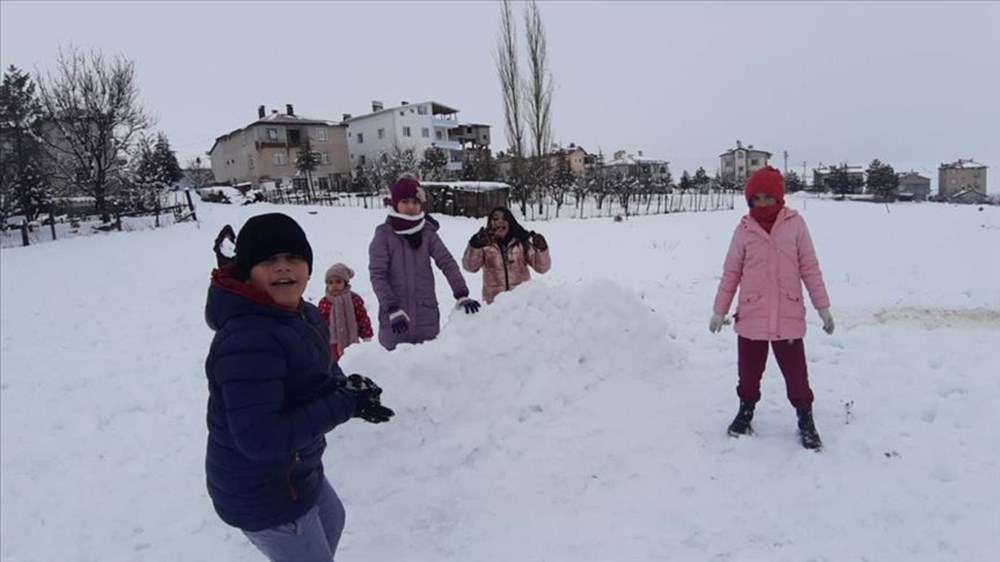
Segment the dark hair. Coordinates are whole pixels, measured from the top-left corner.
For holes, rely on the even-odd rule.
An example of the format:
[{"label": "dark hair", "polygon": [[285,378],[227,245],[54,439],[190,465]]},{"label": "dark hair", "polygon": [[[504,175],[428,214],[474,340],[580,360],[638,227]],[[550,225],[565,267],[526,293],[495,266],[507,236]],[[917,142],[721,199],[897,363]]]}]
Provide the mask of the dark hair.
[{"label": "dark hair", "polygon": [[492,217],[494,213],[499,211],[503,214],[508,225],[508,234],[504,242],[505,247],[511,238],[516,239],[521,244],[526,258],[531,247],[530,238],[530,233],[521,226],[507,207],[498,206],[491,210],[487,218],[487,231],[491,228]]}]

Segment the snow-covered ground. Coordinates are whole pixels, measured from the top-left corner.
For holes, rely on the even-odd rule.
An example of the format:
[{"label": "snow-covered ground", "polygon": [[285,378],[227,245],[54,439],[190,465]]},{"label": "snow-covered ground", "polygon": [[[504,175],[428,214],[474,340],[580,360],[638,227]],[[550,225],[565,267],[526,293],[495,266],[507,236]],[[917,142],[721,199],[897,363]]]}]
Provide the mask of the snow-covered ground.
[{"label": "snow-covered ground", "polygon": [[[795,196],[789,204],[803,212],[812,231],[839,326],[833,336],[824,335],[812,310],[807,345],[817,424],[826,446],[819,455],[802,449],[796,441],[794,415],[775,364],[768,366],[753,438],[730,439],[724,431],[736,409],[735,335],[709,335],[707,324],[724,253],[742,209],[718,212],[530,223],[551,242],[554,269],[472,316],[456,313],[442,276],[438,281],[445,323],[439,340],[389,353],[371,342],[350,348],[342,363],[346,371],[368,374],[385,388],[384,401],[398,412],[392,423],[374,426],[355,420],[329,434],[326,468],[349,513],[338,560],[392,561],[830,561],[985,562],[1000,552],[1000,378],[996,359],[1000,341],[1000,208],[919,204],[878,205]],[[2,461],[2,562],[262,560],[240,533],[219,521],[205,492],[203,469],[206,387],[202,363],[211,337],[202,315],[215,235],[221,226],[279,207],[199,204],[200,224],[100,235],[3,250],[0,274]],[[359,272],[354,286],[375,313],[375,301],[367,276],[367,244],[384,211],[358,208],[280,207],[303,223],[315,250],[317,271],[341,260]],[[457,258],[481,221],[440,216],[442,236]],[[322,276],[314,276],[306,296],[315,302],[323,293]],[[475,295],[481,290],[480,276],[466,276]]]}]

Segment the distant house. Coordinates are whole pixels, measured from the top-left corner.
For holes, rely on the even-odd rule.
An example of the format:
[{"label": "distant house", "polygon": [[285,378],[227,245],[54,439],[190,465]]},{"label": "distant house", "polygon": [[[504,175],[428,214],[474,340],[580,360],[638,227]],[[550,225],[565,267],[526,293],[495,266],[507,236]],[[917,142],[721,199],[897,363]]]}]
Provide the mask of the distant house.
[{"label": "distant house", "polygon": [[736,149],[731,149],[719,155],[720,161],[720,176],[723,181],[728,181],[734,184],[741,185],[756,171],[768,165],[772,153],[763,150],[755,149],[752,144],[744,148],[738,139]]},{"label": "distant house", "polygon": [[422,159],[426,150],[433,147],[444,150],[448,156],[447,171],[461,172],[467,150],[488,150],[490,143],[490,125],[474,123],[461,123],[458,119],[458,110],[435,101],[412,103],[403,100],[400,105],[387,108],[381,101],[372,100],[370,113],[354,116],[344,113],[343,120],[348,126],[348,136],[349,156],[352,168],[367,165],[379,159],[385,160],[392,152],[412,150],[417,160]]},{"label": "distant house", "polygon": [[985,196],[987,192],[987,167],[972,160],[959,160],[949,164],[942,163],[939,168],[938,196],[942,199],[946,199],[957,193],[967,190],[977,191]]},{"label": "distant house", "polygon": [[[854,187],[848,192],[858,194],[862,193],[866,179],[866,172],[864,166],[853,166],[845,164],[848,177]],[[813,191],[823,192],[831,190],[827,184],[827,180],[832,170],[830,166],[821,165],[813,170]]]},{"label": "distant house", "polygon": [[429,182],[420,183],[428,195],[427,205],[431,213],[478,218],[487,216],[492,209],[499,206],[509,207],[510,186],[506,183],[496,182],[463,181],[451,182]]},{"label": "distant house", "polygon": [[345,187],[349,181],[351,172],[347,148],[347,125],[338,122],[301,117],[295,114],[293,106],[289,103],[284,114],[273,111],[268,115],[263,105],[258,107],[258,119],[248,125],[217,138],[209,151],[212,172],[216,181],[235,185],[249,182],[254,188],[259,188],[261,182],[272,182],[279,187],[305,181],[294,165],[306,137],[310,142],[312,150],[320,154],[320,164],[313,173],[314,186],[322,190]]},{"label": "distant house", "polygon": [[898,173],[899,184],[898,191],[901,199],[907,199],[917,201],[926,201],[930,193],[931,188],[930,186],[931,180],[914,171]]},{"label": "distant house", "polygon": [[552,169],[558,169],[564,158],[567,162],[571,173],[578,178],[584,176],[587,170],[587,164],[590,159],[588,153],[582,148],[571,143],[568,148],[561,148],[547,154],[549,165]]},{"label": "distant house", "polygon": [[665,180],[670,174],[668,161],[644,156],[641,150],[635,155],[628,154],[623,150],[614,152],[614,158],[604,163],[602,167],[602,173],[610,175],[616,174],[625,177],[631,177],[658,180]]},{"label": "distant house", "polygon": [[945,200],[950,203],[967,204],[986,204],[990,203],[990,199],[986,194],[974,189],[967,188],[955,193],[951,194]]}]

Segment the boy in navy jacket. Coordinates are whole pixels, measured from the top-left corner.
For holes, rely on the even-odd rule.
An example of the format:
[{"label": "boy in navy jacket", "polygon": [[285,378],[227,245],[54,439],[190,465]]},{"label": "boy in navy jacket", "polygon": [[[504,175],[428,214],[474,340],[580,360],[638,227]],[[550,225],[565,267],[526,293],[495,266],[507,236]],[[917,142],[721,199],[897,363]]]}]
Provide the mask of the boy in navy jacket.
[{"label": "boy in navy jacket", "polygon": [[237,237],[235,262],[213,270],[205,311],[207,323],[216,332],[206,362],[209,391],[207,419],[209,431],[206,464],[208,491],[220,519],[240,529],[273,562],[332,561],[344,525],[345,509],[324,475],[322,460],[326,432],[356,416],[373,423],[388,422],[394,412],[380,404],[381,390],[369,379],[355,374],[348,378],[330,357],[328,331],[316,307],[301,299],[312,270],[312,250],[301,227],[287,215],[272,213],[249,218]]}]

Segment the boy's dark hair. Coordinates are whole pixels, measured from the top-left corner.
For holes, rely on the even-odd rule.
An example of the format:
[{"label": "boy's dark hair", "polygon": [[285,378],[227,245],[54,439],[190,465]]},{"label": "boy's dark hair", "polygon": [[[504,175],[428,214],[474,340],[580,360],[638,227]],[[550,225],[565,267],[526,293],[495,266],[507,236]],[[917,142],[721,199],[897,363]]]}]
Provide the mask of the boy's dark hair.
[{"label": "boy's dark hair", "polygon": [[287,253],[302,257],[308,264],[310,276],[312,272],[313,256],[311,247],[302,228],[294,219],[281,213],[270,213],[251,217],[240,230],[236,240],[235,275],[240,280],[249,279],[251,268],[277,254]]}]

